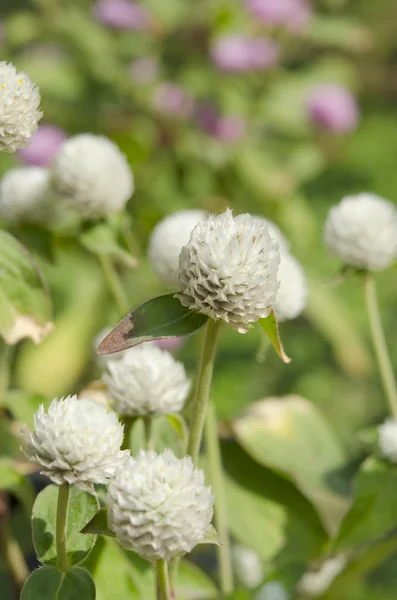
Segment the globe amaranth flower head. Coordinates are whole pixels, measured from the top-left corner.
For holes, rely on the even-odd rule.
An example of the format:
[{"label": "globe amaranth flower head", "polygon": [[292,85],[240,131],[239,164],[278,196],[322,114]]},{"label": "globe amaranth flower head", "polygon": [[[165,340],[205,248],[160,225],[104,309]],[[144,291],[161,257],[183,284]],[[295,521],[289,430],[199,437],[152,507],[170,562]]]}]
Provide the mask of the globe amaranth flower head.
[{"label": "globe amaranth flower head", "polygon": [[298,31],[304,29],[308,24],[310,20],[312,12],[311,6],[309,0],[246,0],[246,8],[253,16],[265,25],[284,27],[292,31]]},{"label": "globe amaranth flower head", "polygon": [[277,225],[271,220],[264,217],[256,215],[252,217],[259,223],[267,225],[271,237],[277,241],[279,245],[280,254],[288,254],[289,252],[290,244],[285,235]]},{"label": "globe amaranth flower head", "polygon": [[276,63],[278,59],[278,50],[273,40],[266,38],[257,38],[236,34],[221,37],[215,40],[211,49],[212,60],[217,67],[224,71],[236,72],[265,70],[273,67]]},{"label": "globe amaranth flower head", "polygon": [[0,65],[0,150],[11,153],[27,146],[32,135],[37,131],[38,125],[43,113],[40,110],[40,95],[39,90],[26,74],[22,72],[17,72],[16,67],[1,60]]},{"label": "globe amaranth flower head", "polygon": [[68,139],[63,145],[53,161],[51,171],[52,186],[58,197],[82,216],[87,219],[97,219],[111,212],[123,210],[134,189],[133,176],[127,161],[125,157],[114,143],[106,137],[89,134],[79,134]]},{"label": "globe amaranth flower head", "polygon": [[36,167],[23,167],[9,170],[0,182],[0,217],[9,222],[17,223],[21,222],[44,223],[49,221],[54,212],[51,205],[51,195],[49,189],[49,175],[47,169]]},{"label": "globe amaranth flower head", "polygon": [[384,269],[390,266],[397,256],[397,211],[392,203],[372,193],[362,193],[357,195],[344,197],[339,204],[331,208],[326,221],[324,233],[325,243],[331,253],[339,257],[345,264],[358,268],[376,271]]},{"label": "globe amaranth flower head", "polygon": [[295,318],[300,315],[306,306],[308,291],[305,274],[299,262],[292,255],[282,255],[278,275],[280,281],[280,285],[275,302],[273,306],[279,322]]},{"label": "globe amaranth flower head", "polygon": [[264,578],[265,574],[264,566],[260,557],[253,549],[239,544],[233,545],[232,553],[235,572],[238,581],[246,587],[250,589],[258,587]]},{"label": "globe amaranth flower head", "polygon": [[204,211],[196,209],[178,211],[166,217],[155,226],[150,236],[148,250],[149,259],[153,269],[160,280],[163,284],[169,287],[178,287],[178,279],[179,257],[182,248],[188,241],[191,232],[196,225],[206,217],[207,213]]},{"label": "globe amaranth flower head", "polygon": [[152,451],[141,451],[136,459],[130,457],[123,467],[117,470],[115,477],[109,485],[107,498],[108,512],[108,525],[124,548],[134,551],[143,558],[150,561],[162,559],[168,562],[172,557],[184,555],[205,539],[211,529],[214,498],[209,487],[204,484],[204,473],[194,467],[190,456],[178,460],[170,449],[166,449],[163,453],[158,455]]},{"label": "globe amaranth flower head", "polygon": [[20,150],[18,154],[19,157],[24,164],[44,167],[48,167],[54,157],[59,150],[64,141],[67,139],[67,135],[65,131],[58,127],[50,124],[42,124],[38,130],[31,139],[29,146]]},{"label": "globe amaranth flower head", "polygon": [[148,28],[151,23],[151,18],[149,13],[143,5],[129,0],[98,0],[94,6],[94,14],[98,21],[112,29],[119,30],[144,30]]},{"label": "globe amaranth flower head", "polygon": [[31,433],[26,427],[22,431],[23,436],[22,449],[29,460],[41,466],[41,472],[58,484],[66,482],[88,491],[93,491],[93,484],[106,483],[114,476],[115,471],[125,460],[127,452],[120,450],[123,438],[123,426],[118,422],[117,415],[113,412],[108,412],[105,406],[88,399],[79,399],[74,395],[59,400],[55,399],[50,405],[47,412],[40,406],[34,417],[34,427]]},{"label": "globe amaranth flower head", "polygon": [[125,351],[122,357],[116,361],[109,361],[103,379],[107,386],[116,412],[121,415],[134,416],[144,416],[177,413],[182,409],[190,388],[190,382],[187,378],[183,364],[175,360],[169,352],[159,348],[153,343],[145,343]]},{"label": "globe amaranth flower head", "polygon": [[355,98],[348,89],[342,86],[334,84],[323,84],[316,87],[310,94],[307,101],[307,109],[309,118],[314,124],[320,128],[337,133],[347,133],[355,128],[359,119],[359,110],[357,102]]},{"label": "globe amaranth flower head", "polygon": [[195,102],[193,97],[188,90],[172,82],[165,81],[159,84],[154,91],[153,100],[154,107],[160,114],[178,118],[178,119],[189,118],[193,113]]},{"label": "globe amaranth flower head", "polygon": [[392,462],[397,464],[397,419],[387,419],[379,428],[379,441],[378,441],[382,454]]},{"label": "globe amaranth flower head", "polygon": [[186,246],[182,248],[179,261],[179,280],[181,292],[178,296],[183,305],[206,315],[215,320],[224,320],[241,333],[246,333],[253,322],[269,315],[272,305],[275,301],[279,283],[277,279],[277,273],[280,261],[279,246],[278,242],[270,237],[268,226],[248,214],[240,215],[234,218],[231,211],[227,210],[224,214],[210,217],[195,227]]}]

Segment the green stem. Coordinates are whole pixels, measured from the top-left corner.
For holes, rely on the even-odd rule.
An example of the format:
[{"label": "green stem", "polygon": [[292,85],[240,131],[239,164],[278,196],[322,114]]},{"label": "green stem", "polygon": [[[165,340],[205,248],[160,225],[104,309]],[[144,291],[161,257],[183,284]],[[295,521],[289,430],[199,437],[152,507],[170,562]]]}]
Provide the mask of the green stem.
[{"label": "green stem", "polygon": [[124,427],[124,433],[123,442],[121,448],[122,450],[126,450],[130,449],[129,446],[131,431],[136,419],[135,417],[124,417],[123,421]]},{"label": "green stem", "polygon": [[397,418],[397,389],[396,382],[389,354],[387,348],[381,321],[377,297],[375,280],[372,273],[367,272],[365,275],[365,294],[368,314],[373,343],[384,390],[392,415]]},{"label": "green stem", "polygon": [[205,445],[208,462],[208,470],[209,478],[215,497],[215,525],[222,544],[217,548],[218,552],[220,583],[222,594],[226,596],[233,592],[233,571],[229,533],[228,518],[225,485],[217,427],[216,410],[212,402],[210,402],[207,411],[205,427]]},{"label": "green stem", "polygon": [[168,569],[168,564],[163,560],[156,561],[157,584],[157,588],[160,592],[160,600],[171,600],[171,593],[169,580]]},{"label": "green stem", "polygon": [[195,394],[192,405],[192,416],[190,424],[190,433],[187,454],[191,456],[194,464],[197,465],[199,452],[207,409],[212,378],[214,360],[220,328],[220,321],[216,321],[209,319],[206,327],[204,340],[196,385]]},{"label": "green stem", "polygon": [[69,564],[66,549],[66,532],[67,516],[70,487],[68,483],[64,483],[59,486],[58,497],[56,521],[56,539],[57,561],[58,568],[65,573],[69,570]]},{"label": "green stem", "polygon": [[115,268],[113,263],[107,255],[100,254],[99,258],[104,274],[108,288],[114,299],[118,311],[122,316],[129,312],[129,303],[125,292],[116,269]]},{"label": "green stem", "polygon": [[145,448],[147,450],[152,450],[153,448],[153,422],[151,416],[146,416],[148,417],[143,417],[144,432]]},{"label": "green stem", "polygon": [[10,379],[10,365],[11,359],[12,347],[4,342],[5,341],[0,340],[0,406],[8,390]]}]

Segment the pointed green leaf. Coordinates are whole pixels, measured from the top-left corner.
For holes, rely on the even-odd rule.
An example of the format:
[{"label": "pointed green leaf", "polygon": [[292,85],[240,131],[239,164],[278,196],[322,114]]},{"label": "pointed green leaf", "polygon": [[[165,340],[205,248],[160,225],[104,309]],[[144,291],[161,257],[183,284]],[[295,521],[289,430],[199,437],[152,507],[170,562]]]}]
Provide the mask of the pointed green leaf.
[{"label": "pointed green leaf", "polygon": [[174,292],[156,297],[143,303],[123,319],[116,326],[101,343],[97,350],[97,354],[109,354],[125,350],[143,342],[160,339],[190,335],[201,329],[207,321],[208,317],[184,307],[176,297]]},{"label": "pointed green leaf", "polygon": [[201,541],[200,544],[213,544],[218,546],[222,546],[222,544],[218,534],[215,528],[216,527],[211,526],[211,529],[209,533],[206,537],[206,538]]},{"label": "pointed green leaf", "polygon": [[172,426],[183,443],[187,443],[188,435],[189,434],[187,425],[183,417],[179,414],[170,414],[166,416],[168,421]]},{"label": "pointed green leaf", "polygon": [[103,535],[113,537],[116,535],[108,528],[107,521],[107,514],[108,510],[107,507],[102,507],[94,516],[85,526],[81,531],[81,533],[86,534],[92,534]]},{"label": "pointed green leaf", "polygon": [[95,585],[88,571],[79,567],[74,567],[66,573],[63,573],[53,566],[44,566],[34,571],[24,584],[21,595],[21,600],[95,600]]},{"label": "pointed green leaf", "polygon": [[258,322],[263,329],[265,331],[277,354],[282,361],[287,364],[291,362],[291,360],[286,354],[283,347],[279,333],[278,323],[274,311],[272,310],[268,317],[260,319]]}]

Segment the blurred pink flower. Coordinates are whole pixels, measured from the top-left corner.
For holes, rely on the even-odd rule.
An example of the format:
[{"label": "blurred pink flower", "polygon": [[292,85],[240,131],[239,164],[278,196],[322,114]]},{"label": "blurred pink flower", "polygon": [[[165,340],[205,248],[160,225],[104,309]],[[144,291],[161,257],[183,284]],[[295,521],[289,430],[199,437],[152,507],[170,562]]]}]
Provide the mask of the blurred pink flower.
[{"label": "blurred pink flower", "polygon": [[216,66],[225,71],[236,72],[242,71],[263,70],[269,69],[276,64],[278,57],[278,50],[276,44],[271,40],[267,38],[256,38],[237,34],[219,37],[214,43],[211,50],[212,59]]},{"label": "blurred pink flower", "polygon": [[345,87],[335,84],[322,84],[315,88],[310,95],[307,102],[307,106],[309,118],[315,125],[324,129],[340,133],[347,133],[355,128],[359,119],[359,108],[356,99]]},{"label": "blurred pink flower", "polygon": [[139,30],[146,29],[149,25],[151,20],[149,12],[143,5],[126,0],[98,0],[94,6],[94,13],[98,21],[107,26],[113,29],[126,30]]},{"label": "blurred pink flower", "polygon": [[291,30],[300,30],[306,27],[310,20],[312,12],[311,6],[308,0],[246,0],[246,7],[249,12],[263,23],[268,25],[283,26]]},{"label": "blurred pink flower", "polygon": [[27,165],[31,165],[45,167],[49,165],[52,159],[58,151],[60,147],[67,138],[67,133],[62,129],[56,126],[48,124],[42,124],[31,139],[29,146],[20,150],[18,154],[22,162]]},{"label": "blurred pink flower", "polygon": [[175,352],[185,343],[186,339],[183,337],[176,337],[172,338],[168,338],[160,339],[155,340],[155,344],[162,350],[166,350],[170,352]]},{"label": "blurred pink flower", "polygon": [[165,115],[184,118],[190,117],[192,115],[194,108],[194,100],[189,92],[176,84],[169,82],[163,82],[155,90],[153,102],[157,111]]},{"label": "blurred pink flower", "polygon": [[129,69],[132,80],[136,83],[145,85],[151,83],[158,78],[159,71],[159,67],[158,60],[154,57],[149,56],[136,59],[131,63]]},{"label": "blurred pink flower", "polygon": [[232,143],[237,141],[242,138],[246,130],[246,124],[243,118],[233,115],[219,115],[215,107],[208,103],[207,103],[200,106],[197,112],[197,122],[200,128],[206,133],[219,139],[224,142]]}]

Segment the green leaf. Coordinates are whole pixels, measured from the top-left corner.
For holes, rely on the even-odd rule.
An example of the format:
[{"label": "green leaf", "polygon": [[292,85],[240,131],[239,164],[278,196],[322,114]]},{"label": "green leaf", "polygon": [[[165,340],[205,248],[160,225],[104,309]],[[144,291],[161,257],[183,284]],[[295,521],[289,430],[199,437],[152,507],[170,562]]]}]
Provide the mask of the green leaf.
[{"label": "green leaf", "polygon": [[79,567],[74,567],[64,574],[55,567],[49,566],[44,566],[33,572],[24,584],[21,595],[21,600],[95,600],[96,595],[95,590],[95,585],[88,571]]},{"label": "green leaf", "polygon": [[50,320],[51,307],[48,296],[47,288],[42,275],[30,254],[13,236],[4,231],[0,231],[0,334],[8,344],[15,344],[23,338],[30,338],[38,344],[54,327]]},{"label": "green leaf", "polygon": [[48,405],[48,399],[42,395],[29,393],[21,390],[9,390],[3,398],[1,404],[9,410],[13,417],[31,429],[33,426],[33,418],[35,413],[41,404]]},{"label": "green leaf", "polygon": [[[97,502],[94,496],[71,486],[68,509],[66,532],[66,547],[69,564],[77,564],[86,558],[95,542],[96,535],[84,535],[80,533],[82,529],[98,510]],[[46,564],[51,565],[56,563],[56,545],[55,541],[56,523],[56,515],[58,496],[58,486],[50,485],[43,490],[37,497],[32,511],[32,525],[33,541],[37,555],[40,561]]]},{"label": "green leaf", "polygon": [[101,223],[93,226],[82,234],[80,237],[81,244],[89,251],[97,255],[107,255],[119,263],[123,264],[128,267],[133,269],[137,267],[139,263],[136,257],[129,253],[121,244],[118,238],[117,232],[111,227],[109,223]]},{"label": "green leaf", "polygon": [[209,533],[206,537],[206,538],[201,541],[200,544],[213,544],[218,546],[222,546],[222,544],[218,534],[215,528],[216,527],[211,526],[211,529]]},{"label": "green leaf", "polygon": [[277,354],[282,361],[287,364],[291,362],[291,360],[286,354],[283,347],[279,333],[278,323],[273,309],[268,317],[260,319],[258,322],[263,329],[265,331]]},{"label": "green leaf", "polygon": [[34,498],[34,491],[32,485],[27,477],[21,474],[17,470],[17,463],[10,459],[3,456],[0,460],[0,490],[5,490],[15,495],[20,501],[29,515],[32,509]]},{"label": "green leaf", "polygon": [[375,458],[370,457],[364,461],[356,478],[355,494],[351,507],[342,522],[333,547],[336,551],[345,550],[358,545],[370,542],[388,533],[397,525],[397,504],[395,500],[397,495],[397,466]]},{"label": "green leaf", "polygon": [[125,350],[143,342],[160,339],[190,335],[201,329],[207,321],[207,317],[199,313],[190,310],[182,305],[173,292],[156,297],[143,303],[121,321],[117,325],[100,344],[97,350],[97,354],[109,354]]},{"label": "green leaf", "polygon": [[345,483],[339,472],[346,463],[345,453],[338,439],[316,407],[302,397],[292,395],[281,398],[270,398],[254,403],[243,416],[235,421],[233,426],[238,440],[248,453],[261,464],[281,472],[297,485],[300,490],[307,496],[317,509],[329,532],[335,532],[347,507],[347,501],[342,494]]},{"label": "green leaf", "polygon": [[[215,585],[207,575],[200,569],[192,563],[186,560],[182,560],[179,567],[176,585],[175,595],[178,600],[210,600],[219,598],[219,592]],[[148,569],[144,574],[143,582],[144,586],[144,593],[143,598],[146,600],[156,600],[156,589],[153,569]]]},{"label": "green leaf", "polygon": [[86,534],[94,534],[115,537],[115,534],[108,528],[107,521],[107,514],[108,510],[106,506],[98,511],[94,516],[84,527],[81,531],[81,533]]},{"label": "green leaf", "polygon": [[187,444],[188,437],[189,433],[187,425],[183,417],[179,414],[170,414],[165,416],[179,437],[183,444]]}]

